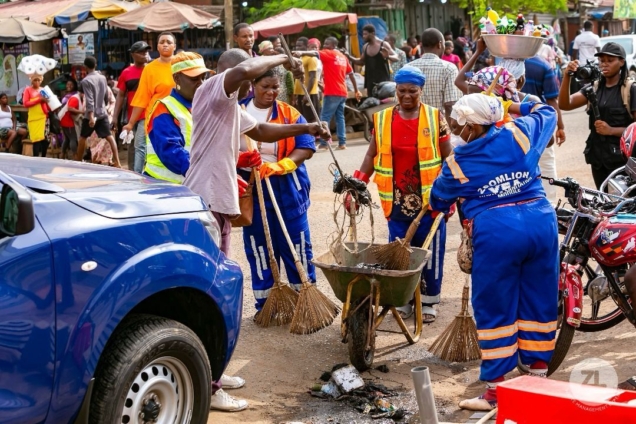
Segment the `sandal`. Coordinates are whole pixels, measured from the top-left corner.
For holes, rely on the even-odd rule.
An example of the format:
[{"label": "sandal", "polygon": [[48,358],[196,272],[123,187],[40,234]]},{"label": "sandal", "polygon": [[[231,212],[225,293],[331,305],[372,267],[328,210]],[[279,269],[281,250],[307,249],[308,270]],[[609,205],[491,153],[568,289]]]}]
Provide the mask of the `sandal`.
[{"label": "sandal", "polygon": [[423,305],[422,308],[423,323],[432,323],[436,320],[437,312],[432,306],[427,305]]},{"label": "sandal", "polygon": [[627,379],[627,380],[623,382],[618,385],[618,389],[633,391],[636,391],[636,376],[634,376]]},{"label": "sandal", "polygon": [[408,304],[400,307],[396,307],[396,309],[399,313],[402,319],[406,319],[410,318],[413,314],[414,313],[414,309],[412,305]]}]

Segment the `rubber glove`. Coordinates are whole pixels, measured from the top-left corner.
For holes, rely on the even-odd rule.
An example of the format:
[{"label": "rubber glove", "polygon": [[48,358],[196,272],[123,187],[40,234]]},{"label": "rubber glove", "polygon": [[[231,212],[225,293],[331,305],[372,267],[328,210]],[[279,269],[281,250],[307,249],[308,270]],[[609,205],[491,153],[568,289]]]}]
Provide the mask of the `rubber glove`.
[{"label": "rubber glove", "polygon": [[237,168],[252,168],[259,167],[262,163],[261,154],[255,150],[250,152],[239,152],[239,155],[237,163]]},{"label": "rubber glove", "polygon": [[249,185],[243,178],[237,175],[237,179],[238,195],[240,197],[244,195]]},{"label": "rubber glove", "polygon": [[361,170],[358,170],[354,171],[353,177],[358,179],[366,183],[369,183],[369,177],[366,173],[359,171]]},{"label": "rubber glove", "polygon": [[[359,210],[360,205],[354,199],[350,192],[347,192],[344,198],[344,205],[347,213],[351,215],[351,203],[354,203],[355,210],[356,214]],[[369,180],[369,176],[359,170],[355,170],[353,176],[353,177],[364,182],[368,184]]]},{"label": "rubber glove", "polygon": [[297,167],[295,162],[289,158],[284,158],[277,162],[267,163],[263,163],[260,168],[259,172],[261,178],[268,178],[274,175],[284,175],[293,172]]}]

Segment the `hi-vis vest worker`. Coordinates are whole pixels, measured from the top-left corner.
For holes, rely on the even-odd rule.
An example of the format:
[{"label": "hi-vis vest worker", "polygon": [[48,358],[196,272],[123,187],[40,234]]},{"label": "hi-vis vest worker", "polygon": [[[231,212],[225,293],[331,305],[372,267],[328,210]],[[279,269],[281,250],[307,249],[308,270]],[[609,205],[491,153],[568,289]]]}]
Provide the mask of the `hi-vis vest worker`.
[{"label": "hi-vis vest worker", "polygon": [[[374,114],[374,136],[360,169],[352,176],[367,183],[373,172],[389,232],[389,242],[405,237],[409,227],[423,210],[424,212],[411,242],[412,246],[421,247],[432,227],[436,213],[428,209],[428,199],[434,181],[441,172],[443,160],[451,153],[450,130],[442,114],[435,108],[421,103],[422,88],[426,79],[421,70],[406,65],[395,74],[397,105]],[[446,225],[443,219],[434,234],[430,248],[432,255],[422,273],[421,296],[423,321],[429,323],[435,321],[437,311],[432,307],[440,302],[441,287],[445,252]],[[405,316],[409,316],[413,309],[410,303],[397,309]],[[346,211],[350,208],[345,197]]]},{"label": "hi-vis vest worker", "polygon": [[156,118],[164,105],[167,112],[174,118],[175,124],[177,123],[182,137],[185,142],[183,148],[187,154],[187,165],[182,175],[172,171],[162,162],[160,156],[166,160],[166,156],[156,151],[150,138],[150,134],[154,129],[150,125],[154,123],[154,119],[149,124],[146,140],[147,151],[146,156],[146,164],[144,170],[145,173],[157,179],[163,180],[179,184],[183,182],[185,173],[189,166],[189,153],[191,145],[192,117],[191,113],[175,96],[182,97],[173,91],[171,95],[157,102],[153,108],[151,113],[151,117]]},{"label": "hi-vis vest worker", "polygon": [[[433,182],[440,172],[442,164],[442,158],[439,149],[439,110],[420,103],[417,137],[417,151],[421,184],[422,207],[427,207],[429,195]],[[380,198],[385,217],[390,217],[393,205],[393,182],[394,178],[392,144],[392,124],[394,112],[394,108],[389,108],[374,114],[374,121],[375,135],[377,146],[377,154],[374,161],[375,176],[374,181],[377,185]]]}]

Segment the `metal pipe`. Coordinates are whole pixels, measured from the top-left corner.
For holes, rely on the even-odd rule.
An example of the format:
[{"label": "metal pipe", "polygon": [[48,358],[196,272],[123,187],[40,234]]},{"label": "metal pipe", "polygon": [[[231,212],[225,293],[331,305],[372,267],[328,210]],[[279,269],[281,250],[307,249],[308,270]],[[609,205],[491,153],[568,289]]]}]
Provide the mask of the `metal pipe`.
[{"label": "metal pipe", "polygon": [[438,421],[436,409],[430,378],[429,368],[425,366],[421,366],[412,368],[411,373],[414,385],[416,397],[420,414],[420,420],[422,424],[438,424]]}]

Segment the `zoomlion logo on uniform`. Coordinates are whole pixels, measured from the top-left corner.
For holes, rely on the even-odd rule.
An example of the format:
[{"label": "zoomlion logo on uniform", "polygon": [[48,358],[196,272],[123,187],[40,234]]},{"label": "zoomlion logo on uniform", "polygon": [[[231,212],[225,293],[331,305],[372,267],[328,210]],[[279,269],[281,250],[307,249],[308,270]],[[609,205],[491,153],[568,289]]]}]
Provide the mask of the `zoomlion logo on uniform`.
[{"label": "zoomlion logo on uniform", "polygon": [[495,195],[498,197],[506,197],[518,193],[524,185],[531,181],[530,174],[529,172],[509,172],[511,173],[502,174],[491,180],[488,183],[478,190],[480,197],[487,197]]}]

